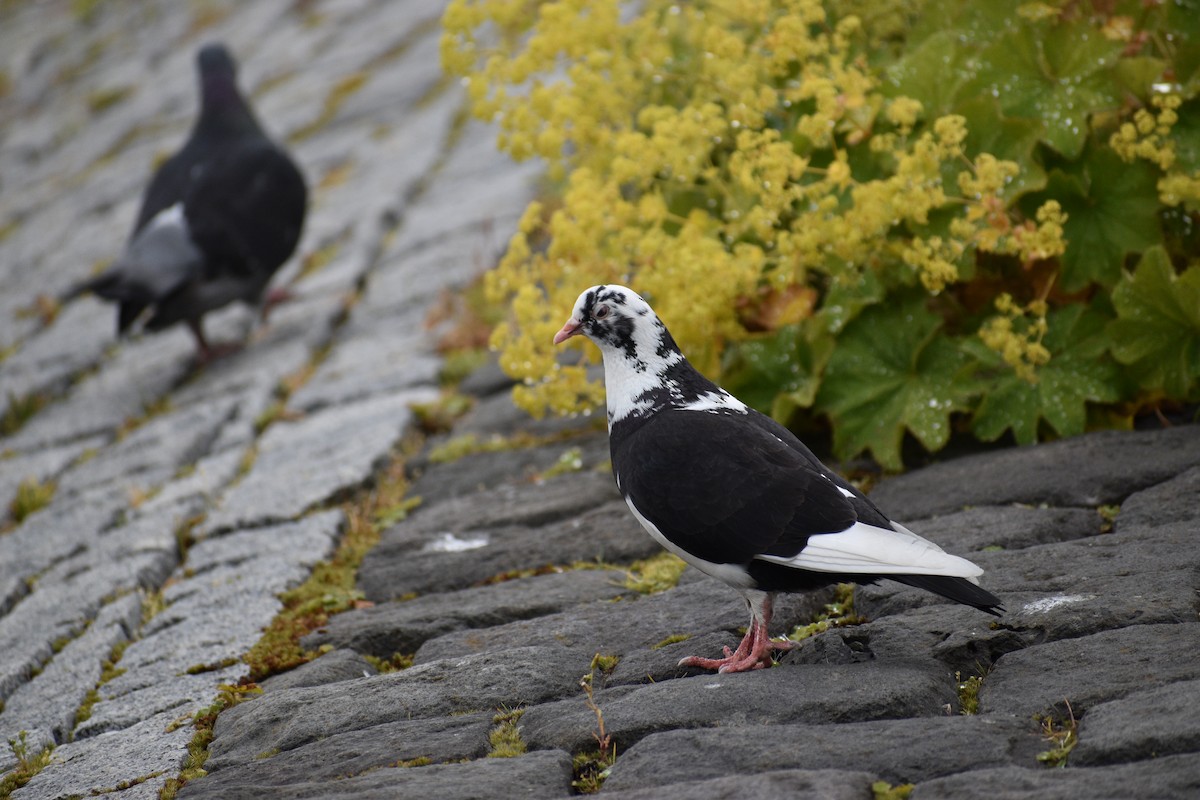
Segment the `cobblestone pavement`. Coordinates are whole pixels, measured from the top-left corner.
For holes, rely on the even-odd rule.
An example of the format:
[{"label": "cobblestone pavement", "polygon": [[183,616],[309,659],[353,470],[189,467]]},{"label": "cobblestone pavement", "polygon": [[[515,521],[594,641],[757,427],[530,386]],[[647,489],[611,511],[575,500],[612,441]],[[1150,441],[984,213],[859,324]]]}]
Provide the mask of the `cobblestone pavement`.
[{"label": "cobblestone pavement", "polygon": [[[2,6],[0,64],[11,87],[0,108],[0,403],[20,426],[0,439],[0,506],[34,485],[55,484],[50,504],[18,521],[9,514],[0,537],[0,739],[0,777],[49,744],[52,760],[14,798],[153,797],[184,767],[196,714],[248,671],[241,659],[282,606],[277,596],[332,553],[348,523],[336,501],[367,483],[417,425],[411,404],[438,397],[441,366],[429,310],[492,263],[532,193],[537,167],[514,165],[495,153],[493,131],[464,119],[462,92],[437,69],[438,2],[113,3],[90,12],[66,1]],[[727,677],[676,668],[679,657],[735,643],[746,615],[735,593],[689,569],[674,588],[649,592],[620,569],[660,551],[629,516],[607,472],[607,442],[595,419],[531,421],[514,410],[499,371],[484,366],[460,385],[474,407],[407,462],[419,508],[387,529],[358,572],[364,607],[338,615],[302,642],[322,656],[264,682],[264,693],[220,714],[204,768],[179,797],[564,797],[595,787],[597,737],[610,736],[616,755],[600,794],[617,798],[778,797],[871,798],[876,789],[913,783],[913,798],[1176,798],[1200,793],[1200,621],[1197,616],[1200,581],[1200,426],[1105,434],[954,460],[883,482],[873,493],[883,509],[987,570],[984,582],[1009,608],[1001,621],[895,584],[859,588],[854,607],[867,621],[811,637],[773,669]],[[250,335],[244,351],[196,371],[186,330],[115,342],[113,308],[83,297],[46,321],[35,301],[86,275],[121,249],[152,163],[184,138],[196,103],[192,55],[203,40],[228,42],[267,129],[290,145],[315,190],[300,254],[279,276],[301,295],[260,328],[246,311],[223,312],[210,325],[216,339]],[[811,621],[833,594],[783,599],[775,612],[779,630]],[[380,674],[373,665],[401,653],[414,665]]]}]

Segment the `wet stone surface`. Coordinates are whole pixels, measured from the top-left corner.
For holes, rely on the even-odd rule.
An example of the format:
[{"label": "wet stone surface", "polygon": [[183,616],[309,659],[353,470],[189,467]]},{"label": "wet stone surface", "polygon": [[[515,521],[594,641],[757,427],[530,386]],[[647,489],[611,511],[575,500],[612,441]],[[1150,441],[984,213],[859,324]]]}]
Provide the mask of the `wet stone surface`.
[{"label": "wet stone surface", "polygon": [[[873,492],[882,509],[950,550],[975,560],[1008,610],[999,620],[889,581],[856,589],[855,609],[866,621],[812,636],[766,671],[724,676],[678,666],[678,659],[735,645],[747,621],[745,607],[730,588],[688,569],[676,585],[643,595],[628,578],[634,563],[661,552],[630,516],[611,479],[602,418],[529,420],[510,403],[510,381],[489,363],[459,385],[474,406],[447,430],[418,437],[417,405],[442,397],[439,325],[429,324],[435,307],[494,263],[535,189],[538,164],[515,165],[494,151],[495,130],[462,118],[463,91],[437,68],[439,2],[219,3],[199,22],[185,3],[104,4],[83,27],[65,3],[7,4],[0,13],[0,41],[11,87],[0,110],[0,413],[38,394],[45,404],[0,443],[0,505],[7,509],[23,485],[54,486],[44,507],[0,522],[0,778],[47,746],[51,763],[12,796],[25,800],[93,795],[152,799],[185,768],[198,714],[249,673],[243,657],[281,607],[280,597],[334,552],[350,523],[339,502],[370,485],[382,464],[403,451],[415,509],[386,527],[356,575],[361,602],[303,639],[315,660],[262,682],[263,692],[219,714],[204,769],[179,791],[180,798],[568,797],[581,792],[572,758],[596,750],[601,721],[618,755],[599,794],[616,798],[872,797],[872,783],[915,784],[912,798],[1176,798],[1200,793],[1199,620],[1200,426],[1101,434],[956,459],[884,481]],[[245,308],[210,317],[213,339],[248,341],[242,350],[198,370],[186,330],[117,341],[112,309],[88,297],[69,302],[52,321],[25,312],[120,252],[153,162],[185,137],[195,110],[193,52],[212,38],[229,43],[267,130],[288,142],[314,190],[300,251],[275,279],[299,296],[262,324]],[[831,591],[777,601],[775,634],[809,622],[834,596]],[[1060,770],[1038,758],[1074,720],[1078,743]],[[88,95],[113,86],[132,87],[121,102],[91,113]],[[964,715],[960,683],[981,676],[977,713]],[[2,745],[25,734],[25,751]]]}]

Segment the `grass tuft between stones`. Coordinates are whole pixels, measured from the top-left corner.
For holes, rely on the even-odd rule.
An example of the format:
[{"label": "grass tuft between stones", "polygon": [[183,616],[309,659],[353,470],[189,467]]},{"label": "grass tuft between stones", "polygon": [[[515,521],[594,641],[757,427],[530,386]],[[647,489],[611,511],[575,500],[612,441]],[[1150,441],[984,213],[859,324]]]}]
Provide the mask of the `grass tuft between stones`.
[{"label": "grass tuft between stones", "polygon": [[362,491],[342,504],[347,523],[341,542],[331,558],[316,565],[306,582],[279,595],[284,607],[269,624],[262,637],[243,658],[250,669],[250,680],[259,681],[271,675],[286,671],[309,661],[319,654],[314,651],[305,651],[300,644],[301,638],[325,624],[330,615],[353,608],[363,600],[356,586],[357,572],[363,557],[378,543],[382,528],[378,520],[392,516],[388,512],[404,506],[408,488],[403,459],[397,457],[377,476],[374,487]]},{"label": "grass tuft between stones", "polygon": [[217,699],[209,706],[196,713],[194,720],[195,733],[187,746],[187,754],[180,775],[167,780],[159,794],[159,800],[174,800],[179,790],[189,781],[205,776],[207,773],[203,768],[209,754],[209,747],[214,735],[214,729],[217,718],[223,711],[242,702],[252,696],[261,694],[262,690],[255,684],[251,683],[244,685],[220,685]]},{"label": "grass tuft between stones", "polygon": [[522,739],[517,724],[525,709],[521,708],[512,710],[505,710],[498,713],[493,717],[494,728],[489,732],[489,741],[490,747],[487,758],[509,758],[524,755],[527,751],[527,747]]},{"label": "grass tuft between stones", "polygon": [[687,565],[683,560],[670,553],[665,551],[648,558],[633,562],[627,569],[624,584],[626,588],[644,595],[656,594],[675,587]]},{"label": "grass tuft between stones", "polygon": [[914,788],[914,784],[909,783],[892,786],[889,782],[880,780],[873,783],[871,787],[873,796],[873,800],[907,800],[911,794]]},{"label": "grass tuft between stones", "polygon": [[27,731],[21,730],[16,737],[8,740],[8,745],[17,762],[16,766],[0,778],[0,797],[8,797],[16,790],[24,786],[50,763],[54,746],[47,746],[38,753],[30,754],[27,739]]},{"label": "grass tuft between stones", "polygon": [[1077,730],[1077,722],[1069,701],[1064,700],[1067,715],[1065,719],[1057,715],[1034,716],[1041,725],[1043,738],[1050,744],[1050,749],[1037,754],[1037,760],[1044,765],[1050,767],[1066,767],[1070,753],[1078,743]]},{"label": "grass tuft between stones", "polygon": [[867,618],[854,612],[854,596],[855,586],[851,583],[841,583],[836,586],[834,599],[819,612],[810,624],[795,627],[786,637],[793,641],[801,641],[835,627],[847,627],[867,623]]}]

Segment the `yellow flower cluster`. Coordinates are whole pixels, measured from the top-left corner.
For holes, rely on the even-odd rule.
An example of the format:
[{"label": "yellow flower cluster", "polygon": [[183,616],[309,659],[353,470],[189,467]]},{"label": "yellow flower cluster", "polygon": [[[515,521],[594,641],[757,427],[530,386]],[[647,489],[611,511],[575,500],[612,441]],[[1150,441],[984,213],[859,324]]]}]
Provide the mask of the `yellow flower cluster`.
[{"label": "yellow flower cluster", "polygon": [[1166,173],[1158,182],[1159,199],[1167,206],[1187,205],[1190,210],[1200,206],[1200,173],[1188,174],[1176,167],[1176,142],[1172,135],[1172,128],[1178,120],[1177,110],[1183,102],[1178,94],[1158,94],[1151,101],[1158,113],[1143,108],[1138,110],[1131,122],[1126,122],[1110,137],[1109,145],[1125,162],[1139,158],[1149,161]]},{"label": "yellow flower cluster", "polygon": [[1001,313],[987,321],[979,330],[979,336],[989,348],[996,351],[1021,379],[1035,385],[1038,379],[1037,368],[1050,362],[1050,352],[1041,341],[1049,327],[1046,323],[1046,300],[1033,300],[1026,306],[1020,306],[1008,292],[996,297],[996,311]]},{"label": "yellow flower cluster", "polygon": [[1048,329],[1046,316],[1048,308],[1045,300],[1035,299],[1022,308],[1008,293],[1003,293],[995,300],[995,307],[999,314],[987,320],[978,332],[985,345],[999,354],[1005,362],[1013,368],[1018,377],[1031,383],[1037,383],[1037,368],[1049,362],[1051,354],[1041,342]]},{"label": "yellow flower cluster", "polygon": [[1153,96],[1152,104],[1159,110],[1157,116],[1144,108],[1136,110],[1133,121],[1123,123],[1110,138],[1110,147],[1126,161],[1142,158],[1156,164],[1160,169],[1167,171],[1173,166],[1175,159],[1175,143],[1170,137],[1171,130],[1178,118],[1176,110],[1182,103],[1179,95],[1167,94]]},{"label": "yellow flower cluster", "polygon": [[[960,280],[960,269],[973,247],[1004,252],[1050,252],[1053,219],[1028,231],[1007,216],[1002,196],[1017,167],[982,153],[967,161],[965,120],[955,115],[924,121],[922,104],[907,97],[885,97],[866,57],[874,34],[853,15],[836,16],[821,0],[711,0],[686,3],[646,0],[635,13],[615,0],[555,0],[534,4],[512,0],[453,0],[444,16],[443,64],[467,81],[474,113],[501,126],[501,146],[518,158],[541,157],[565,184],[560,208],[531,207],[501,264],[486,279],[491,301],[512,304],[513,321],[493,334],[504,368],[523,382],[515,397],[529,411],[573,412],[600,402],[600,390],[586,381],[586,363],[562,367],[550,341],[580,290],[600,282],[623,282],[647,296],[698,368],[715,375],[726,344],[749,336],[738,311],[763,295],[808,297],[831,283],[854,285],[873,271],[894,285],[919,282],[933,294]],[[950,233],[929,231],[933,212],[953,211]],[[852,161],[848,149],[865,143],[873,164]],[[965,163],[971,164],[955,186],[944,181]]]}]

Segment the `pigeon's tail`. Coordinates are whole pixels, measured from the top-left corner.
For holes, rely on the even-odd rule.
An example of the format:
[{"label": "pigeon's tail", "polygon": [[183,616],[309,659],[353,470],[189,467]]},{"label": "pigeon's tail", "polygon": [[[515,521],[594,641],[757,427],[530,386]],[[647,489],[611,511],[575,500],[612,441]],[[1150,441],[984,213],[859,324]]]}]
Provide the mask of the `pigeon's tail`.
[{"label": "pigeon's tail", "polygon": [[1004,609],[999,598],[965,578],[933,575],[889,575],[880,576],[934,593],[963,604],[969,605],[993,615],[1000,616]]},{"label": "pigeon's tail", "polygon": [[60,294],[59,301],[65,303],[83,294],[89,293],[118,304],[118,334],[125,333],[149,305],[156,301],[154,296],[144,287],[129,279],[120,269],[111,269],[100,275],[80,282]]}]

